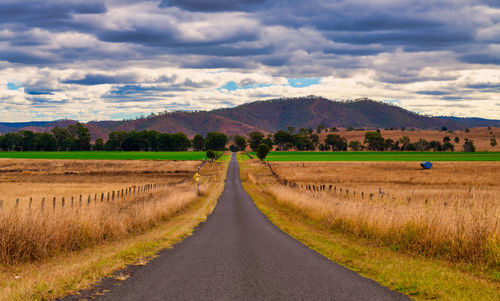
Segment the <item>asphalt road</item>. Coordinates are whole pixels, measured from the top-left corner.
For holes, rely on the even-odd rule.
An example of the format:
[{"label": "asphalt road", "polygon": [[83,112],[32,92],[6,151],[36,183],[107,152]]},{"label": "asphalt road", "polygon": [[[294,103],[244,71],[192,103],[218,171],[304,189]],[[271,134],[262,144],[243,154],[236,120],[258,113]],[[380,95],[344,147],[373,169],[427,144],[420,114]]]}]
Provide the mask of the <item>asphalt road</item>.
[{"label": "asphalt road", "polygon": [[239,175],[239,166],[233,153],[228,171],[225,188],[216,207],[205,223],[201,224],[194,234],[135,271],[132,276],[97,299],[102,300],[409,300],[406,296],[397,293],[332,262],[291,237],[273,225],[256,207],[251,199],[242,188]]}]

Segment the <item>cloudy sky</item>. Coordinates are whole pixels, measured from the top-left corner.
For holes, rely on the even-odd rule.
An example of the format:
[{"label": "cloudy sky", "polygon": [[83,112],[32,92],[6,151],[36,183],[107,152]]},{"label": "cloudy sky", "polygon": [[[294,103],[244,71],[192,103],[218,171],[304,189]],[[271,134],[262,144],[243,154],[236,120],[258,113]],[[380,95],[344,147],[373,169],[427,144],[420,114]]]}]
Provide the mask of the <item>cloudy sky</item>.
[{"label": "cloudy sky", "polygon": [[246,102],[275,98],[314,95],[340,100],[367,97],[392,103],[423,114],[485,117],[500,119],[500,1],[496,0],[311,0],[307,1],[259,0],[174,0],[152,1],[113,0],[107,1],[81,0],[0,0],[0,121],[50,120],[64,118],[78,119],[82,121],[131,118],[153,112],[180,110],[202,110],[235,106]]}]

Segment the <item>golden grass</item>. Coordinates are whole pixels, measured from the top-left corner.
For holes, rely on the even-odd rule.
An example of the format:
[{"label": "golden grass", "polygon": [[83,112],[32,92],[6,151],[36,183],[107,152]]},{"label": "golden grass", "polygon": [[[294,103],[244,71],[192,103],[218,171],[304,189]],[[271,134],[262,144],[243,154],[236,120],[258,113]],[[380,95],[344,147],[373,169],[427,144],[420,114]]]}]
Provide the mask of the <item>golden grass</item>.
[{"label": "golden grass", "polygon": [[130,264],[145,265],[161,249],[168,248],[192,233],[195,227],[206,219],[215,206],[218,198],[223,189],[226,164],[213,163],[204,165],[201,171],[202,195],[193,202],[183,211],[173,215],[165,222],[141,233],[133,233],[124,238],[111,241],[105,241],[101,244],[73,252],[66,252],[38,261],[21,263],[14,265],[0,265],[0,300],[46,300],[64,296],[79,289],[88,288],[102,277],[109,276],[118,269]]},{"label": "golden grass", "polygon": [[338,231],[332,231],[331,227],[318,220],[314,220],[284,205],[278,204],[277,199],[265,191],[265,185],[252,183],[248,176],[253,174],[254,180],[266,178],[266,169],[264,165],[250,164],[246,161],[239,164],[243,187],[250,195],[258,207],[274,224],[293,237],[327,258],[379,283],[404,294],[415,300],[427,300],[431,299],[442,300],[495,300],[500,292],[499,275],[489,274],[474,268],[469,264],[457,263],[395,250],[388,247],[375,244],[372,239],[359,237]]},{"label": "golden grass", "polygon": [[275,197],[278,203],[333,229],[371,240],[377,244],[389,246],[396,250],[405,250],[428,256],[469,263],[498,271],[500,264],[500,205],[498,197],[500,190],[500,163],[439,163],[432,170],[424,171],[412,166],[416,163],[401,162],[367,163],[336,163],[281,163],[273,164],[273,168],[279,174],[300,185],[323,184],[337,186],[337,191],[310,191],[303,189],[286,187],[274,182],[269,173],[257,175],[248,175],[250,180],[264,187],[266,191]]},{"label": "golden grass", "polygon": [[[131,233],[141,232],[163,222],[171,216],[187,207],[197,197],[194,183],[183,183],[171,186],[166,184],[189,179],[198,164],[194,162],[157,162],[133,162],[127,161],[111,162],[60,161],[54,160],[1,160],[0,167],[2,171],[0,190],[0,199],[4,200],[0,215],[0,265],[39,260],[59,254],[63,252],[78,250],[107,241],[123,238]],[[161,183],[147,190],[138,189],[146,180],[150,183]],[[111,194],[111,200],[107,201],[107,193],[111,191],[116,191],[114,201]],[[84,183],[72,182],[75,177],[86,178]],[[136,192],[126,189],[137,183]],[[29,207],[28,195],[34,203]],[[53,207],[53,197],[56,197],[56,207]],[[22,198],[16,208],[16,198]],[[104,201],[101,201],[101,193],[104,193]],[[66,198],[62,208],[62,196]],[[81,204],[79,194],[83,195]],[[42,198],[46,198],[42,207]]]}]

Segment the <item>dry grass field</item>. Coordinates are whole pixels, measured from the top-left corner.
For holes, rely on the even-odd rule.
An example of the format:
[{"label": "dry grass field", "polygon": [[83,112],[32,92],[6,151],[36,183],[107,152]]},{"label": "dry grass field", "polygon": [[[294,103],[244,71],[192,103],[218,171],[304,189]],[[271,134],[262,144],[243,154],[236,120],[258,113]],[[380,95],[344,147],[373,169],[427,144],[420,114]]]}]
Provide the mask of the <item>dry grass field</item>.
[{"label": "dry grass field", "polygon": [[[435,140],[442,142],[443,138],[447,136],[451,138],[451,142],[455,147],[455,151],[463,151],[464,138],[468,138],[473,140],[476,147],[476,151],[500,151],[500,128],[496,128],[494,127],[490,129],[484,127],[482,128],[471,128],[469,133],[462,130],[451,133],[434,130],[417,130],[411,131],[407,130],[403,131],[399,130],[385,130],[381,129],[382,136],[386,139],[392,139],[396,141],[404,136],[408,136],[412,143],[417,141],[422,138],[428,141]],[[344,129],[340,129],[340,132],[334,133],[346,138],[348,142],[351,141],[356,140],[363,143],[366,131],[347,131]],[[490,144],[490,140],[492,137],[496,137],[498,145],[493,148]],[[320,136],[321,141],[330,133],[323,132]],[[459,143],[455,143],[454,138],[457,137],[460,139]]]},{"label": "dry grass field", "polygon": [[[299,185],[296,189],[276,183],[268,170],[257,167],[263,163],[252,160],[255,174],[248,174],[249,178],[275,197],[279,203],[292,209],[300,214],[321,222],[331,228],[360,237],[371,239],[375,243],[434,257],[445,258],[449,260],[465,262],[499,271],[500,260],[500,163],[446,162],[437,162],[431,170],[422,170],[416,162],[343,162],[271,163],[272,168],[282,177]],[[326,191],[317,191],[300,188],[310,185],[318,186],[325,184]]]},{"label": "dry grass field", "polygon": [[[85,161],[0,159],[0,198],[3,202],[0,212],[0,264],[11,264],[42,259],[66,251],[79,250],[104,241],[113,240],[124,237],[131,233],[141,232],[167,219],[175,213],[187,207],[196,197],[196,186],[189,181],[200,163],[195,161],[174,162],[170,161]],[[116,197],[107,199],[108,192]],[[157,184],[145,189],[146,184]],[[66,198],[63,208],[62,197]],[[80,204],[80,194],[84,198]],[[42,198],[46,200],[42,208]],[[53,205],[54,197],[56,201],[55,209]],[[33,201],[30,207],[29,197]],[[135,184],[136,193],[132,188]],[[16,198],[19,202],[16,208]],[[100,201],[103,194],[104,200]]]}]

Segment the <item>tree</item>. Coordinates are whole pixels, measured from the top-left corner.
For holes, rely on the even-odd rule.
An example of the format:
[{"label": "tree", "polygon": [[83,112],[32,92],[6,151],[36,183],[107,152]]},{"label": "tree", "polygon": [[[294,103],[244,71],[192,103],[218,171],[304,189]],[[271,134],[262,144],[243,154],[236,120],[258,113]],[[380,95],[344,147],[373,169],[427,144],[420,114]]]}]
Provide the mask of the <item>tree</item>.
[{"label": "tree", "polygon": [[325,131],[325,126],[322,124],[321,124],[317,126],[317,133],[320,134],[324,129]]},{"label": "tree", "polygon": [[454,138],[454,141],[457,145],[460,141],[460,138],[458,136]]},{"label": "tree", "polygon": [[73,139],[71,135],[67,129],[62,128],[55,126],[51,131],[56,140],[57,150],[60,151],[67,151],[71,150],[72,146],[74,143]]},{"label": "tree", "polygon": [[230,151],[233,152],[238,152],[240,150],[238,146],[234,144],[231,144],[229,148]]},{"label": "tree", "polygon": [[448,143],[444,143],[441,148],[442,151],[454,151],[455,146],[451,143],[447,142]]},{"label": "tree", "polygon": [[464,152],[475,152],[476,149],[473,143],[473,140],[471,139],[465,138],[464,142],[463,147]]},{"label": "tree", "polygon": [[332,151],[346,151],[347,149],[347,140],[339,135],[335,134],[328,134],[324,142],[326,143],[324,144],[331,146]]},{"label": "tree", "polygon": [[101,151],[104,150],[104,142],[102,138],[98,138],[97,140],[96,138],[93,148],[93,150],[97,151]]},{"label": "tree", "polygon": [[263,143],[259,144],[256,150],[257,156],[260,160],[262,160],[266,157],[270,150],[269,146],[266,144]]},{"label": "tree", "polygon": [[490,140],[490,144],[493,148],[494,147],[497,145],[497,142],[495,138],[491,138]]},{"label": "tree", "polygon": [[465,128],[464,131],[465,133],[469,133],[470,131],[470,129],[469,128]]},{"label": "tree", "polygon": [[401,137],[398,141],[401,145],[401,150],[407,150],[407,146],[410,144],[410,140],[409,136],[405,136]]},{"label": "tree", "polygon": [[425,151],[429,150],[429,142],[426,140],[422,138],[420,138],[415,144],[416,150],[419,151]]},{"label": "tree", "polygon": [[288,129],[287,129],[290,134],[294,134],[295,130],[296,129],[292,126],[289,126]]},{"label": "tree", "polygon": [[242,151],[246,151],[245,150],[247,146],[247,142],[245,138],[246,137],[244,137],[240,135],[236,135],[234,138],[234,142],[237,147]]},{"label": "tree", "polygon": [[198,134],[196,135],[195,135],[192,142],[193,150],[195,151],[199,151],[203,150],[204,146],[204,139],[202,135]]},{"label": "tree", "polygon": [[386,139],[384,142],[384,149],[393,151],[394,149],[395,151],[396,145],[393,139]]},{"label": "tree", "polygon": [[445,136],[444,138],[443,136],[443,143],[447,143],[451,142],[451,138],[449,136]]},{"label": "tree", "polygon": [[[440,151],[442,150],[442,146],[440,142],[436,140],[433,140],[429,142],[429,148],[433,150],[434,151]],[[450,144],[449,142],[446,143]]]},{"label": "tree", "polygon": [[248,133],[249,137],[248,141],[251,149],[254,151],[256,151],[257,147],[262,143],[264,138],[264,134],[262,132],[256,131],[252,131],[254,132]]},{"label": "tree", "polygon": [[445,132],[449,129],[445,126],[443,126],[441,129],[441,131]]},{"label": "tree", "polygon": [[377,151],[381,151],[384,150],[385,146],[385,141],[381,134],[382,133],[377,132],[369,131],[365,133],[365,138],[364,143],[368,145],[368,149],[374,151],[379,150]]},{"label": "tree", "polygon": [[279,131],[275,133],[273,138],[274,140],[274,144],[278,145],[278,146],[280,150],[284,150],[288,149],[289,146],[293,145],[293,135],[288,132],[282,131],[284,130],[279,130]]},{"label": "tree", "polygon": [[84,127],[81,123],[77,122],[76,124],[68,126],[68,130],[71,135],[73,138],[75,143],[73,148],[72,149],[72,150],[83,151],[87,151],[91,149],[91,143],[90,145],[91,136],[89,131],[88,128]]},{"label": "tree", "polygon": [[358,151],[362,150],[363,146],[359,141],[350,141],[349,143],[349,147],[350,147],[352,151]]},{"label": "tree", "polygon": [[223,151],[227,142],[227,137],[225,134],[216,132],[210,132],[206,135],[205,140],[205,149],[208,150],[214,150]]},{"label": "tree", "polygon": [[216,157],[216,155],[214,151],[209,149],[206,153],[206,157],[211,160],[215,159]]}]

